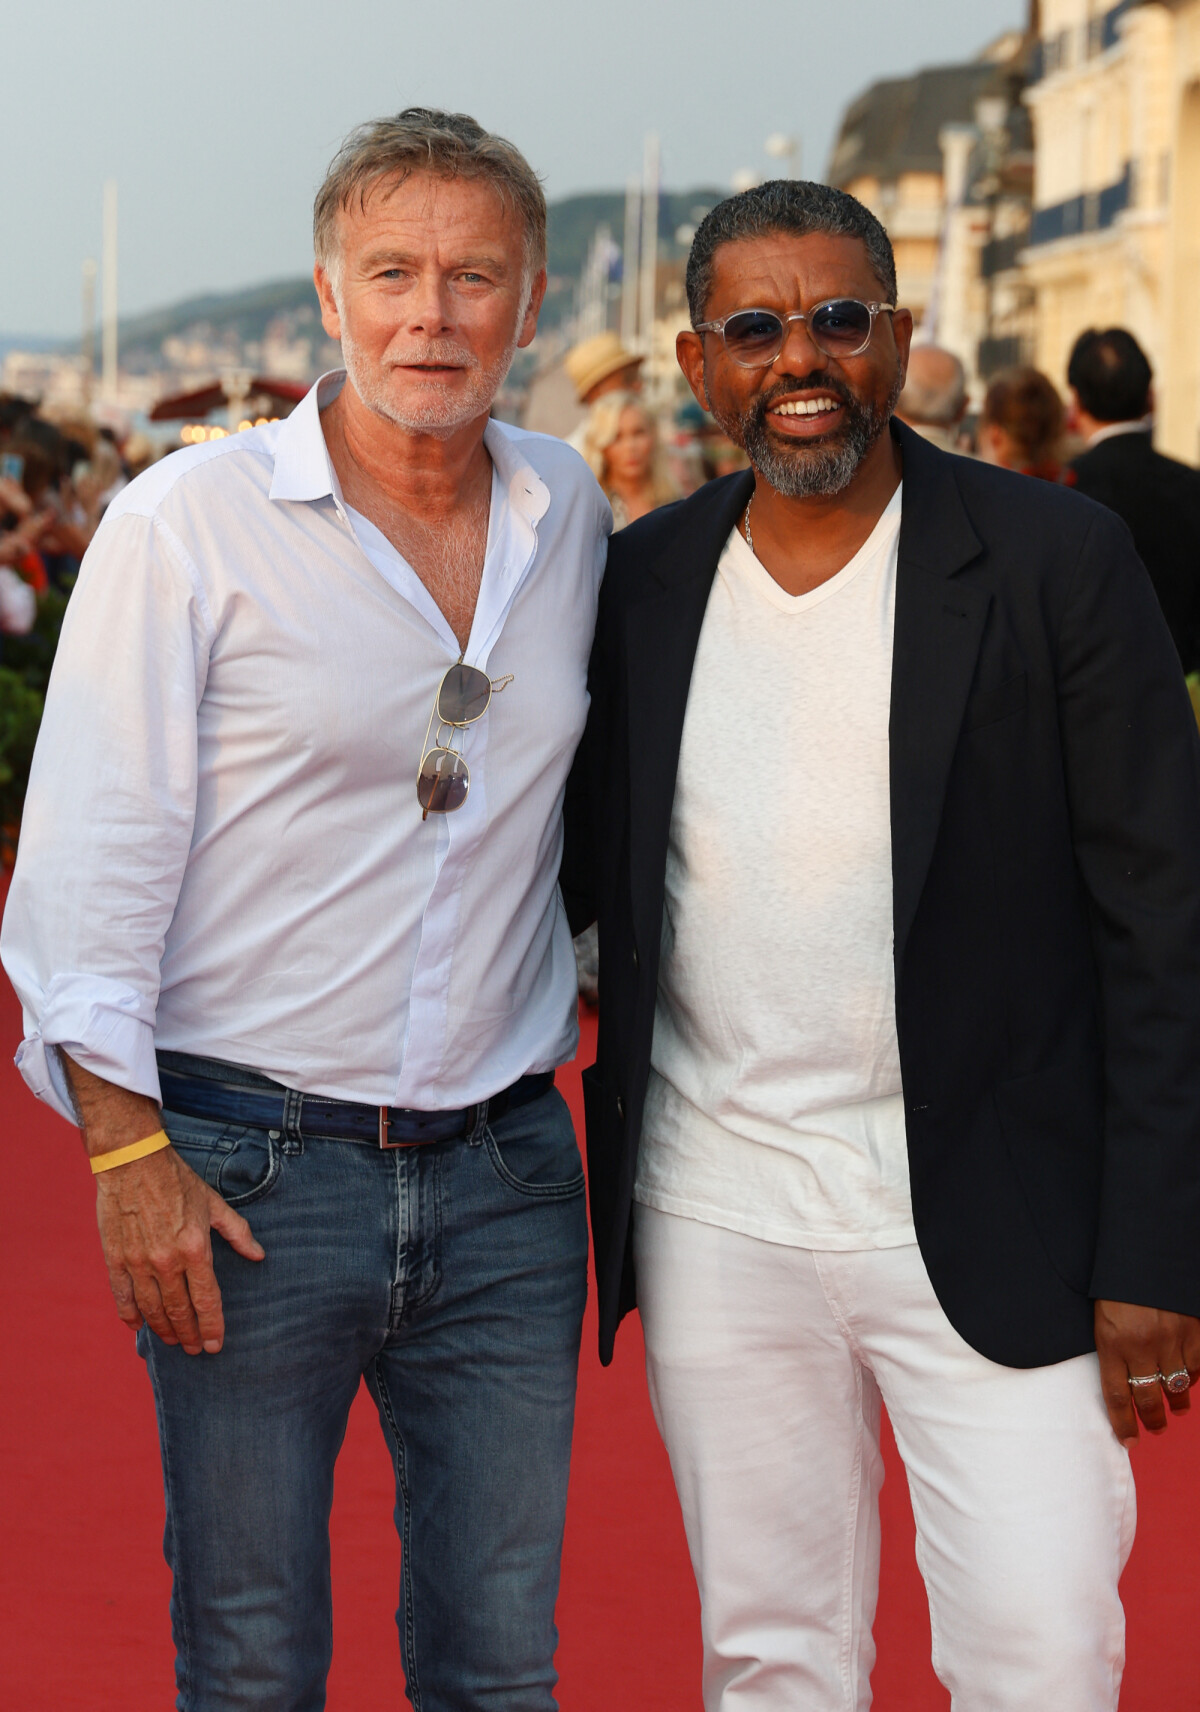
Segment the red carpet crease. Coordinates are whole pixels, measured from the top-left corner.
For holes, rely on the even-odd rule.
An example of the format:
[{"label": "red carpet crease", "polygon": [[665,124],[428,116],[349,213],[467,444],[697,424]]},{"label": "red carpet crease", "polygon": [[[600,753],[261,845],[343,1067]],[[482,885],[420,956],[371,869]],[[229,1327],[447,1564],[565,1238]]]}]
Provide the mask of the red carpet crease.
[{"label": "red carpet crease", "polygon": [[[75,1132],[29,1096],[9,1060],[19,1036],[19,1007],[0,978],[0,1077],[2,1326],[0,1330],[0,1712],[167,1712],[174,1704],[167,1573],[160,1551],[163,1505],[151,1396],[130,1336],[115,1318],[95,1231],[92,1185]],[[604,1372],[597,1361],[594,1307],[588,1306],[558,1625],[562,1712],[700,1712],[699,1609],[667,1463],[649,1412],[637,1319],[624,1323],[613,1367]],[[1200,1570],[1200,1412],[1136,1454],[1141,1514],[1138,1543],[1123,1585],[1129,1617],[1129,1660],[1121,1712],[1200,1712],[1194,1641]],[[394,1616],[398,1571],[390,1467],[366,1391],[357,1399],[337,1475],[333,1525],[335,1646],[329,1712],[392,1712],[404,1703]],[[903,1475],[889,1438],[875,1696],[876,1712],[944,1712],[950,1705],[929,1664],[929,1625],[913,1556],[912,1523]],[[585,1016],[580,1059],[559,1078],[583,1134],[578,1068],[594,1057],[595,1020]]]}]

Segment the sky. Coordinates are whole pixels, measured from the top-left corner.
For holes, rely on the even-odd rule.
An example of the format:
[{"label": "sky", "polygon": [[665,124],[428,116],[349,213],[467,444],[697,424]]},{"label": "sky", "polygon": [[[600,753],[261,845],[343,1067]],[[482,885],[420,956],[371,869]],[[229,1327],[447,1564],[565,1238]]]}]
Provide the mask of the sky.
[{"label": "sky", "polygon": [[26,0],[5,6],[0,137],[0,335],[71,336],[79,328],[81,264],[99,253],[103,182],[119,183],[120,312],[130,314],[208,290],[224,290],[308,271],[312,196],[342,135],[361,120],[416,104],[463,109],[518,144],[543,176],[548,197],[622,186],[640,170],[644,133],[659,133],[665,187],[728,186],[738,171],[769,172],[763,142],[775,132],[800,136],[804,176],[822,176],[842,109],[873,80],[970,57],[998,33],[1023,22],[1028,0],[617,0],[257,0]]}]

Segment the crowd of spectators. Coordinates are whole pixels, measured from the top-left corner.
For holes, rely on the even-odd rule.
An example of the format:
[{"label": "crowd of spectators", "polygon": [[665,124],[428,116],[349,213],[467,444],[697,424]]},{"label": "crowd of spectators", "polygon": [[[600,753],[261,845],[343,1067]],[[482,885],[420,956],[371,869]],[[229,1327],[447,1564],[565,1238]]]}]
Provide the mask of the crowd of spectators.
[{"label": "crowd of spectators", "polygon": [[39,597],[51,590],[67,595],[76,577],[82,556],[108,503],[117,491],[153,458],[153,449],[144,436],[132,435],[122,446],[113,430],[80,415],[51,420],[34,402],[17,396],[0,394],[0,566],[21,578]]},{"label": "crowd of spectators", "polygon": [[1154,398],[1152,366],[1135,337],[1126,328],[1088,329],[1077,338],[1068,361],[1066,399],[1046,374],[1026,365],[993,376],[978,416],[970,419],[962,365],[952,353],[927,345],[915,348],[897,413],[921,434],[944,448],[979,457],[1021,473],[1071,487],[1115,511],[1126,522],[1156,592],[1179,656],[1200,722],[1200,472],[1159,453],[1153,448]]},{"label": "crowd of spectators", "polygon": [[[928,344],[915,346],[897,414],[940,447],[1005,465],[1033,477],[1076,486],[1124,516],[1157,590],[1200,711],[1200,475],[1152,451],[1153,393],[1151,367],[1133,337],[1120,328],[1082,334],[1071,357],[1066,399],[1049,378],[1029,366],[994,375],[980,409],[971,411],[963,366],[955,355]],[[53,416],[31,400],[0,393],[0,842],[19,817],[23,787],[62,616],[87,546],[114,494],[153,460],[157,451],[143,434],[119,434],[82,414]],[[619,527],[715,476],[745,465],[744,456],[698,406],[687,404],[669,421],[660,421],[641,399],[641,357],[626,350],[610,331],[576,346],[564,363],[584,416],[570,437],[609,495]]]},{"label": "crowd of spectators", "polygon": [[136,434],[121,441],[113,430],[82,416],[52,418],[32,400],[0,393],[0,857],[12,846],[45,690],[66,603],[90,539],[114,494],[155,456],[149,440]]}]

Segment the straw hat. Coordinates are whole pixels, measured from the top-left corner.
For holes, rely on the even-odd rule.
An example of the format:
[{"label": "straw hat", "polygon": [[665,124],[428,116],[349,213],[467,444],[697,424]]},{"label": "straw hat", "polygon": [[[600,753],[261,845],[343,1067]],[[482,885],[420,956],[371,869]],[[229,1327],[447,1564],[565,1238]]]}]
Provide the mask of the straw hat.
[{"label": "straw hat", "polygon": [[624,348],[616,331],[606,331],[582,342],[571,349],[564,360],[564,368],[575,388],[579,401],[583,402],[590,389],[617,371],[633,365],[640,365],[644,358]]}]

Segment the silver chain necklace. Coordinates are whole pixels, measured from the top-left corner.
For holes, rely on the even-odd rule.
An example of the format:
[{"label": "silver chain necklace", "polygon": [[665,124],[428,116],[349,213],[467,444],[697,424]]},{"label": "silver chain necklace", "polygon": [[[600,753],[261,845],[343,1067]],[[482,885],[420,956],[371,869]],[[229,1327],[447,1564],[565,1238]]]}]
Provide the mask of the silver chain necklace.
[{"label": "silver chain necklace", "polygon": [[743,521],[744,532],[747,545],[752,553],[754,553],[754,547],[752,534],[750,526],[750,512],[753,501],[754,493],[752,492],[745,511]]}]

